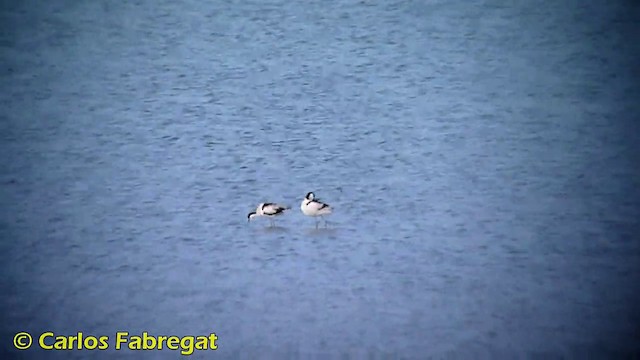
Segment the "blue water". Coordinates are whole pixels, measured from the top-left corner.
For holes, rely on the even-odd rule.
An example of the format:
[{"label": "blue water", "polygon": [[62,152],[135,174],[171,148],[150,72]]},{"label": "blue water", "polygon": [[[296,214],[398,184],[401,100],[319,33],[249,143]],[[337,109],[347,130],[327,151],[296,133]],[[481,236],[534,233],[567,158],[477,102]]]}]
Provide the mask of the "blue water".
[{"label": "blue water", "polygon": [[[0,63],[0,259],[1,353],[4,357],[173,359],[181,356],[175,351],[90,351],[52,352],[12,350],[11,339],[16,332],[109,335],[122,331],[160,335],[218,335],[218,351],[197,351],[192,358],[262,359],[585,358],[618,358],[640,353],[640,239],[639,152],[640,75],[639,6],[633,2],[481,1],[224,1],[46,1],[1,2]],[[299,212],[300,202],[309,190],[335,208],[328,228],[315,229],[315,221]],[[265,201],[287,203],[293,209],[270,230],[266,218],[247,223],[246,214]]]}]

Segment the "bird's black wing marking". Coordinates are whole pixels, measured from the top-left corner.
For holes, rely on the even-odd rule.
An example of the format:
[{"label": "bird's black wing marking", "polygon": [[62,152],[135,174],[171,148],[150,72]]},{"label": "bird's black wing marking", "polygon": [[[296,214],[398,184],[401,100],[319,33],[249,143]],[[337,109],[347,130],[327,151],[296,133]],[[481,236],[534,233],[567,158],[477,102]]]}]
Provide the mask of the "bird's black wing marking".
[{"label": "bird's black wing marking", "polygon": [[264,203],[262,206],[261,210],[265,210],[263,209],[268,206],[274,205],[276,204],[270,203]]},{"label": "bird's black wing marking", "polygon": [[[264,204],[262,208],[263,213],[267,215],[276,215],[282,213],[286,208],[279,206],[273,203],[266,203],[268,204]],[[266,206],[272,206],[272,208],[267,212],[264,210]]]},{"label": "bird's black wing marking", "polygon": [[318,210],[320,210],[324,208],[329,207],[329,205],[318,200],[312,200],[311,202],[319,204],[320,206]]}]

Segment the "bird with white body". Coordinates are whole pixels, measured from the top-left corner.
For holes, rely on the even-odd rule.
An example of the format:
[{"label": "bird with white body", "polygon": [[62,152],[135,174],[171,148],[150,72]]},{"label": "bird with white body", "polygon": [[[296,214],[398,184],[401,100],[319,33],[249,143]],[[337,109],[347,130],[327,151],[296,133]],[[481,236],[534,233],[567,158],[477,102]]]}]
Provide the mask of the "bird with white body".
[{"label": "bird with white body", "polygon": [[[332,214],[332,210],[331,206],[323,202],[316,198],[314,192],[309,192],[302,201],[300,208],[303,214],[307,216],[314,217],[320,217],[325,223],[325,227],[327,226],[327,222],[324,216]],[[318,226],[318,222],[316,219],[316,229]]]},{"label": "bird with white body", "polygon": [[257,207],[255,211],[251,212],[247,215],[248,222],[255,217],[261,216],[265,216],[269,218],[272,228],[274,225],[274,218],[282,215],[285,211],[290,209],[290,207],[274,203],[260,203]]}]

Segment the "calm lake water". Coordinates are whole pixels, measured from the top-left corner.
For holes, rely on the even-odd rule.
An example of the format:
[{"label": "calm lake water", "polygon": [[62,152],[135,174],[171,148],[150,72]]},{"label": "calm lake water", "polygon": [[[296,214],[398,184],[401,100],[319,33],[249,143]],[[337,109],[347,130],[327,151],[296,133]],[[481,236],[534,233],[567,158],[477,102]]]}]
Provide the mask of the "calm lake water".
[{"label": "calm lake water", "polygon": [[[2,358],[86,358],[175,359],[178,351],[114,351],[91,351],[53,352],[13,350],[12,339],[16,332],[107,335],[113,340],[116,331],[162,335],[218,335],[218,351],[197,351],[192,358],[255,359],[593,358],[623,358],[640,353],[640,242],[639,152],[640,74],[639,5],[631,2],[538,1],[308,1],[29,1],[0,3],[0,186],[1,352]],[[300,202],[309,190],[335,208],[328,228],[315,229],[315,221],[300,213]],[[282,202],[293,207],[271,230],[266,218],[247,223],[246,214],[263,201]]]}]

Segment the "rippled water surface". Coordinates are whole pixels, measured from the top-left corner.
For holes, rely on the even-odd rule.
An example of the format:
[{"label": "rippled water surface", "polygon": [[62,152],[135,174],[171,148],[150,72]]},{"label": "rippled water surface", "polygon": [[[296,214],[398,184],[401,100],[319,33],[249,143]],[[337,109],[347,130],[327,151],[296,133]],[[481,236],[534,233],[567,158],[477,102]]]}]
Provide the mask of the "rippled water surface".
[{"label": "rippled water surface", "polygon": [[[640,352],[640,312],[636,302],[640,281],[638,134],[640,47],[636,41],[639,7],[632,3],[544,2],[389,1],[188,1],[2,2],[0,44],[0,183],[1,336],[3,357],[104,358],[166,359],[180,356],[174,351],[39,352],[6,350],[17,331],[111,335],[120,330],[159,335],[218,334],[217,352],[195,352],[194,358],[247,359],[339,359],[506,358],[613,358]],[[309,190],[335,208],[328,228],[315,229],[315,221],[301,214],[299,203]],[[270,230],[266,218],[247,223],[246,214],[262,201],[284,202],[293,208]]]}]

